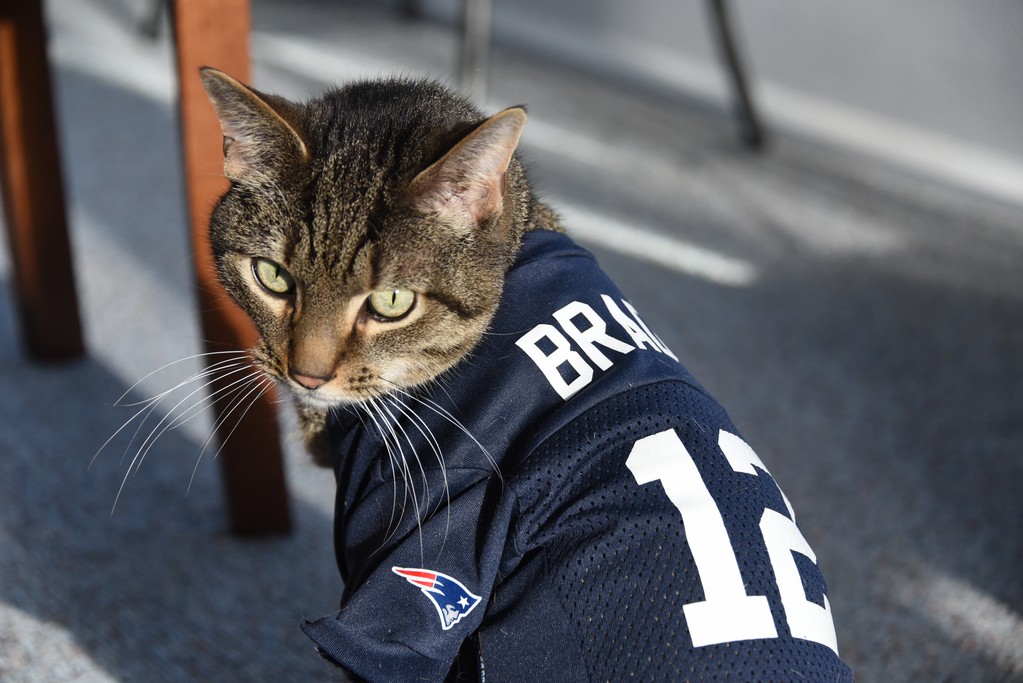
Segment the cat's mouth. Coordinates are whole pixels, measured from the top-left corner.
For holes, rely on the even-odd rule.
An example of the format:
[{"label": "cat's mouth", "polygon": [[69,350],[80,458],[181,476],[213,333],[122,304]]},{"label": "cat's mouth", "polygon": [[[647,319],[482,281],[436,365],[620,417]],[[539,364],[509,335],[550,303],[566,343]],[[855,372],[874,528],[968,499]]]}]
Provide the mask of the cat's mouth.
[{"label": "cat's mouth", "polygon": [[278,379],[281,383],[285,385],[294,397],[308,405],[323,409],[328,409],[345,405],[350,405],[367,401],[387,393],[383,387],[375,388],[361,388],[357,390],[346,390],[325,387],[314,389],[304,387],[293,381]]},{"label": "cat's mouth", "polygon": [[296,388],[293,384],[289,384],[288,387],[294,397],[303,403],[309,406],[322,409],[329,409],[344,405],[348,405],[359,402],[357,399],[349,398],[343,398],[335,396],[330,396],[312,391]]},{"label": "cat's mouth", "polygon": [[323,408],[359,403],[391,393],[392,387],[382,378],[364,368],[359,372],[346,377],[339,373],[329,378],[312,377],[292,371],[287,378],[277,377],[278,381],[286,385],[293,395],[308,404]]}]

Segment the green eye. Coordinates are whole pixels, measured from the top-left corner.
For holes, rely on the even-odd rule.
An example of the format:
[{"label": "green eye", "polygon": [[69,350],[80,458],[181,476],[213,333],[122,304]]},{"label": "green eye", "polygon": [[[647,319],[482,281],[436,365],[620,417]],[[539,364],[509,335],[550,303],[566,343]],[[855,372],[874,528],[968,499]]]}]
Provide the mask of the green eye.
[{"label": "green eye", "polygon": [[282,266],[270,260],[262,258],[254,258],[252,262],[253,273],[256,279],[269,293],[277,295],[288,295],[294,292],[295,286],[294,279]]},{"label": "green eye", "polygon": [[412,290],[402,288],[382,290],[374,292],[369,296],[368,303],[370,311],[379,318],[386,320],[393,321],[401,318],[410,312],[416,303],[416,295]]}]

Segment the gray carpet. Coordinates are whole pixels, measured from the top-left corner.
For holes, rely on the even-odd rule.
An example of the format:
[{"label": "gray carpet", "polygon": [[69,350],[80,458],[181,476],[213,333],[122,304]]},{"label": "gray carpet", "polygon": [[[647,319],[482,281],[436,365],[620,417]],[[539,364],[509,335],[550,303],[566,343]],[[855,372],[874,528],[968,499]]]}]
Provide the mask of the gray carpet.
[{"label": "gray carpet", "polygon": [[[522,145],[535,180],[664,340],[725,406],[787,493],[828,580],[841,651],[863,681],[1023,681],[1023,503],[1023,208],[996,204],[797,140],[780,138],[763,157],[737,149],[727,115],[696,103],[666,99],[551,65],[538,57],[497,50],[490,108],[527,101],[531,114]],[[92,0],[49,7],[69,201],[89,356],[69,365],[30,366],[21,354],[10,296],[0,297],[0,640],[0,681],[329,681],[332,675],[298,629],[299,620],[333,611],[340,589],[331,548],[333,482],[290,444],[287,464],[297,530],[287,538],[240,540],[227,535],[218,472],[210,451],[198,459],[210,425],[205,415],[164,433],[117,497],[130,461],[127,429],[90,462],[98,449],[134,412],[113,402],[148,372],[199,351],[166,37],[149,43],[132,28],[138,13],[121,3]],[[452,34],[437,26],[399,21],[379,8],[352,6],[295,11],[267,1],[255,3],[255,84],[296,97],[358,74],[450,72]],[[168,389],[201,367],[193,358],[158,373],[130,391],[128,402]],[[0,250],[0,274],[9,293],[12,273]]]}]

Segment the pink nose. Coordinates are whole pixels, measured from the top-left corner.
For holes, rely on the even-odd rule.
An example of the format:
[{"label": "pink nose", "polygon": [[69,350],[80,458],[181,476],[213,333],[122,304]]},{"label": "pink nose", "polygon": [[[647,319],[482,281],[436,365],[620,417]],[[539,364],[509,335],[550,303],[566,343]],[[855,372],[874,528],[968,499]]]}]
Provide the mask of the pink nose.
[{"label": "pink nose", "polygon": [[331,379],[330,377],[312,376],[302,374],[296,371],[292,371],[291,375],[294,380],[307,389],[314,390],[326,383]]}]

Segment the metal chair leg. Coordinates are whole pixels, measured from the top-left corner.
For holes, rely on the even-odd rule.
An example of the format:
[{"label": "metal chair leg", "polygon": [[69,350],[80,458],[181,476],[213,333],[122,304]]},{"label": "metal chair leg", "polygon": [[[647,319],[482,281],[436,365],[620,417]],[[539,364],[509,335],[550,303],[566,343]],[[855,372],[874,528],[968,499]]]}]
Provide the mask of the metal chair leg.
[{"label": "metal chair leg", "polygon": [[160,29],[164,16],[168,11],[168,4],[169,0],[150,0],[150,4],[146,15],[138,24],[139,30],[145,35],[152,39],[156,39],[159,35]]},{"label": "metal chair leg", "polygon": [[490,46],[491,15],[492,11],[491,0],[463,0],[463,28],[460,61],[460,86],[464,94],[478,104],[485,101],[487,89],[488,61]]},{"label": "metal chair leg", "polygon": [[418,19],[422,18],[422,9],[419,0],[397,0],[398,12],[404,17],[408,19]]},{"label": "metal chair leg", "polygon": [[759,149],[763,146],[766,136],[750,94],[744,69],[733,35],[730,24],[728,7],[725,0],[709,0],[709,8],[720,55],[730,76],[736,112],[740,127],[740,138],[746,146],[752,149]]}]

